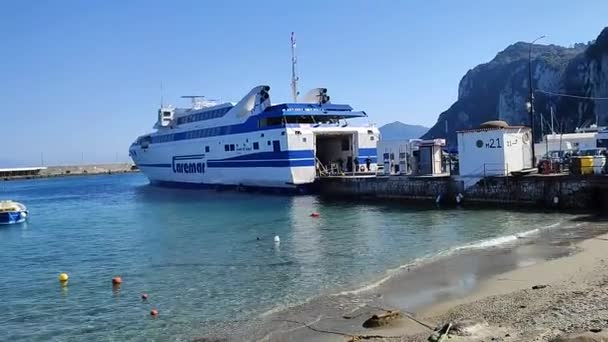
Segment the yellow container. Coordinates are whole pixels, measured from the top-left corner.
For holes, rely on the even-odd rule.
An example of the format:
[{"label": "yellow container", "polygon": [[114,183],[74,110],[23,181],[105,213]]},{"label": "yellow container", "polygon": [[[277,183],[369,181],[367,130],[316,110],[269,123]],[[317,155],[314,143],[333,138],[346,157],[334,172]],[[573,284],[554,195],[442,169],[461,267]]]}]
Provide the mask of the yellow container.
[{"label": "yellow container", "polygon": [[580,156],[580,158],[581,174],[585,175],[586,174],[593,174],[593,156]]}]

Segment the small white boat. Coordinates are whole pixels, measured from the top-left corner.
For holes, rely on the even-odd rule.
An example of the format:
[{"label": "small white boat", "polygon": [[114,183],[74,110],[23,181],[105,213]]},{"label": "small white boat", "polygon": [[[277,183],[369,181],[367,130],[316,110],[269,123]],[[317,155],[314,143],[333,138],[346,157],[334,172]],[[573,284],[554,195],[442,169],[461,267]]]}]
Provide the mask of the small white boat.
[{"label": "small white boat", "polygon": [[8,200],[0,201],[0,225],[5,224],[15,224],[24,222],[27,218],[28,214],[28,211],[24,204]]}]

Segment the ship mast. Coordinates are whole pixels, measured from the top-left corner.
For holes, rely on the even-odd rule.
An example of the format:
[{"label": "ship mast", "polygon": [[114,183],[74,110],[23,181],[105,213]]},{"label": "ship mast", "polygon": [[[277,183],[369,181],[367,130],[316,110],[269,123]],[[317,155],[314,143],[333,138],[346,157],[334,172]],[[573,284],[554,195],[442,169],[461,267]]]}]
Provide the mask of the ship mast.
[{"label": "ship mast", "polygon": [[296,74],[296,67],[297,61],[295,52],[296,44],[295,35],[293,31],[291,34],[291,43],[292,69],[292,73],[291,84],[293,101],[297,103],[297,98],[299,94],[297,90],[297,83],[299,79]]}]

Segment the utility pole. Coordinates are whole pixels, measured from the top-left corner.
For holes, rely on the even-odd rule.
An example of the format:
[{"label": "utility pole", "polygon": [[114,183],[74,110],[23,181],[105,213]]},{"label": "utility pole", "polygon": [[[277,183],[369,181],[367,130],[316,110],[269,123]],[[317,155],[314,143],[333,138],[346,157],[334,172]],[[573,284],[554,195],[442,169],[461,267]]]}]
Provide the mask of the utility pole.
[{"label": "utility pole", "polygon": [[536,167],[535,147],[534,144],[535,143],[534,134],[535,121],[534,114],[534,94],[532,80],[531,55],[532,47],[535,42],[545,37],[544,35],[539,37],[532,41],[529,45],[529,57],[528,61],[529,77],[529,93],[528,102],[526,103],[530,117],[531,131],[532,155],[532,168]]},{"label": "utility pole", "polygon": [[551,132],[554,136],[555,133],[554,126],[554,115],[553,106],[550,107],[551,117]]}]

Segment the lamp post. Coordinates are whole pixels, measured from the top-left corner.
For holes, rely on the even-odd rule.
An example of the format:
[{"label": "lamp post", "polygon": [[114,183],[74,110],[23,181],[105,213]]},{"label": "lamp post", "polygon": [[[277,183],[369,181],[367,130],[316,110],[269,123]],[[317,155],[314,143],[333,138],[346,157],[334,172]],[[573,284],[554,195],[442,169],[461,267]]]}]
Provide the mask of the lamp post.
[{"label": "lamp post", "polygon": [[532,79],[531,58],[531,53],[533,44],[537,41],[541,39],[547,37],[543,35],[533,40],[529,45],[529,57],[528,62],[529,80],[529,95],[528,100],[526,104],[527,109],[530,116],[531,133],[532,155],[532,168],[536,167],[535,159],[534,132],[534,127],[535,123],[534,116],[534,99]]}]

